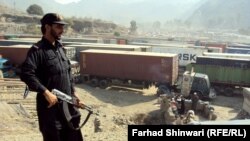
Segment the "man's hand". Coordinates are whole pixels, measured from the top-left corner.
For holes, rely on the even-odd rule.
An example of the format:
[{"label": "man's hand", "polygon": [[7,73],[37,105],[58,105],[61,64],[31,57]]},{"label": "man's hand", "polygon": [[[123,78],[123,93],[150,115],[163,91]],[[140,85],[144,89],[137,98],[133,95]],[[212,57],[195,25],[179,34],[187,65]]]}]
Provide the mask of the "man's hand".
[{"label": "man's hand", "polygon": [[56,96],[57,95],[55,95],[48,90],[45,90],[45,92],[43,94],[48,102],[49,102],[49,104],[48,108],[52,107],[54,105],[58,102],[58,100]]}]

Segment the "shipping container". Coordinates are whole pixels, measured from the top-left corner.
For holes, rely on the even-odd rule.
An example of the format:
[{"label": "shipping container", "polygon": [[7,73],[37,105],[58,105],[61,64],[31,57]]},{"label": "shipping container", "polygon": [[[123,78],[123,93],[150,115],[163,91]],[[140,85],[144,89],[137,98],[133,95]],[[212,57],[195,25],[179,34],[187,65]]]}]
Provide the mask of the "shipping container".
[{"label": "shipping container", "polygon": [[237,48],[241,48],[250,49],[250,45],[246,44],[232,43],[228,45],[228,47]]},{"label": "shipping container", "polygon": [[207,65],[212,65],[228,67],[237,68],[250,68],[250,59],[236,58],[219,57],[203,56],[198,56],[197,59],[196,64]]},{"label": "shipping container", "polygon": [[62,40],[62,42],[74,42],[89,43],[103,43],[103,39],[101,38],[86,38],[88,37],[84,38],[69,38],[63,37]]},{"label": "shipping container", "polygon": [[210,83],[207,75],[199,73],[185,71],[181,78],[184,79],[178,79],[178,55],[169,53],[138,52],[124,51],[100,50],[86,50],[80,52],[80,71],[82,78],[85,82],[89,82],[93,87],[99,86],[101,88],[105,88],[111,85],[120,85],[139,88],[148,88],[153,85],[157,87],[157,94],[171,94],[172,91],[181,93],[188,97],[191,93],[197,92],[200,98],[215,98],[216,94],[210,90]]},{"label": "shipping container", "polygon": [[[0,46],[0,53],[2,57],[8,59],[10,63],[11,64],[16,67],[18,67],[25,61],[27,54],[29,50],[32,46],[30,45],[15,45],[11,46]],[[71,58],[70,64],[71,62],[72,74],[74,78],[76,84],[81,82],[80,75],[80,67],[78,62],[76,61],[71,61],[74,59],[75,53],[75,48],[69,47],[65,47],[65,51],[66,55],[70,60]]]},{"label": "shipping container", "polygon": [[80,42],[64,42],[63,40],[62,44],[65,46],[72,45],[76,45],[79,44],[77,45],[82,44],[84,43]]},{"label": "shipping container", "polygon": [[[214,65],[196,64],[195,63],[191,66],[189,67],[194,67],[194,71],[196,72],[203,73],[208,75],[211,83],[220,84],[224,84],[230,86],[230,85],[247,86],[249,87],[250,85],[250,71],[248,67],[248,69],[244,69],[236,67],[231,67]],[[189,68],[188,70],[190,70]]]},{"label": "shipping container", "polygon": [[117,42],[118,44],[117,39],[108,39],[110,40],[109,43],[110,44],[117,44]]},{"label": "shipping container", "polygon": [[210,47],[217,47],[222,49],[222,52],[225,52],[226,47],[228,47],[228,44],[226,43],[212,42],[207,42],[201,41],[199,45],[201,46]]},{"label": "shipping container", "polygon": [[80,71],[85,80],[91,80],[93,84],[97,84],[100,80],[101,85],[103,81],[107,81],[107,79],[112,79],[111,81],[118,79],[124,81],[130,80],[131,83],[136,84],[143,84],[147,87],[156,83],[165,83],[170,85],[174,85],[177,79],[178,75],[178,58],[176,54],[169,54],[145,52],[120,51],[105,50],[86,50],[80,52]]},{"label": "shipping container", "polygon": [[227,53],[240,54],[250,54],[250,48],[239,48],[231,47],[227,47],[225,52]]},{"label": "shipping container", "polygon": [[196,58],[197,56],[201,56],[204,52],[222,52],[222,49],[217,47],[213,47],[197,46],[191,46],[188,44],[161,44],[143,43],[133,43],[136,45],[144,45],[151,46],[151,48],[152,52],[167,53],[175,53],[179,55],[179,66],[182,68],[191,63],[192,63],[196,62]]},{"label": "shipping container", "polygon": [[18,66],[22,64],[26,58],[27,53],[31,46],[29,45],[16,45],[14,46],[0,46],[0,54],[1,54],[3,58],[5,58],[9,60],[11,64],[16,65]]},{"label": "shipping container", "polygon": [[241,58],[250,59],[250,54],[240,54],[226,53],[216,53],[204,52],[203,55],[204,56],[218,57],[229,58]]},{"label": "shipping container", "polygon": [[126,45],[127,44],[127,40],[125,39],[117,39],[117,44]]},{"label": "shipping container", "polygon": [[32,45],[38,41],[21,40],[0,40],[0,46],[9,46],[22,44],[25,45]]},{"label": "shipping container", "polygon": [[203,54],[203,52],[208,52],[208,49],[199,47],[166,47],[152,46],[152,52],[167,53],[175,53],[179,55],[179,65],[180,67],[184,67],[188,64],[194,62],[196,62],[196,57]]},{"label": "shipping container", "polygon": [[87,43],[83,43],[85,44],[75,45],[69,45],[66,47],[74,47],[76,50],[76,60],[79,61],[80,51],[86,50],[89,49],[106,50],[114,50],[131,51],[137,51],[135,52],[147,51],[151,49],[150,47],[144,46],[140,46],[126,45],[110,44],[101,44]]},{"label": "shipping container", "polygon": [[133,45],[144,46],[160,47],[186,47],[191,45],[189,44],[187,44],[179,42],[173,42],[175,43],[171,42],[163,44],[157,43],[152,43],[144,42],[146,43],[142,42],[130,42],[129,44]]},{"label": "shipping container", "polygon": [[192,69],[192,67],[195,72],[207,74],[213,87],[214,87],[217,92],[217,93],[221,94],[230,95],[239,94],[242,89],[242,87],[249,87],[250,85],[250,59],[235,58],[219,57],[212,57],[204,56],[202,57],[197,57],[197,62],[195,63],[190,64],[187,66],[187,70],[191,70]]},{"label": "shipping container", "polygon": [[[22,64],[25,60],[27,55],[28,50],[33,46],[31,45],[14,45],[10,46],[0,46],[0,54],[1,54],[3,58],[7,58],[11,63],[18,66]],[[67,57],[71,60],[75,60],[75,48],[71,47],[65,47],[65,52]]]}]

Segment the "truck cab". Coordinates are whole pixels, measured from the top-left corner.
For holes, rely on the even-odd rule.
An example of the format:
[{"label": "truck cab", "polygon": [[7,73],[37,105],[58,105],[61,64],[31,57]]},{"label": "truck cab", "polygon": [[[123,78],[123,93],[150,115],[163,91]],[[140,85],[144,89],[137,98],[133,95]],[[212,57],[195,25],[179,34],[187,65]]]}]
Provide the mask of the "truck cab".
[{"label": "truck cab", "polygon": [[4,79],[5,78],[11,78],[16,76],[15,71],[13,69],[12,65],[10,65],[9,60],[4,58],[0,58],[0,70],[2,71]]},{"label": "truck cab", "polygon": [[183,78],[181,86],[181,93],[182,93],[184,97],[188,97],[195,92],[198,94],[201,99],[207,98],[210,99],[214,99],[216,96],[215,91],[212,89],[211,88],[209,79],[207,75],[206,74],[191,72],[187,71],[183,74]]}]

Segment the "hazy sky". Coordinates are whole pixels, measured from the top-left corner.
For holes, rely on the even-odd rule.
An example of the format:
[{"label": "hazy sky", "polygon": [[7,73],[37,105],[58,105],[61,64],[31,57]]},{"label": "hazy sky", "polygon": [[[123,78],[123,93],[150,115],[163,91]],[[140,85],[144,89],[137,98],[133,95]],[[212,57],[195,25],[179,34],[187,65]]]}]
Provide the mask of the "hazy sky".
[{"label": "hazy sky", "polygon": [[76,3],[82,0],[53,0],[55,1],[62,4],[67,4],[75,2]]},{"label": "hazy sky", "polygon": [[61,13],[65,17],[73,17],[71,16],[80,17],[86,17],[96,19],[100,19],[108,21],[112,21],[118,24],[122,24],[127,25],[131,20],[135,20],[139,23],[140,22],[153,22],[155,21],[166,22],[166,20],[181,19],[185,19],[190,16],[195,9],[199,6],[201,1],[207,1],[205,0],[41,0],[0,0],[0,4],[6,4],[13,8],[21,10],[26,12],[27,7],[34,3],[41,6],[44,12],[45,13],[50,12],[54,12]]},{"label": "hazy sky", "polygon": [[[146,1],[144,0],[108,0],[106,1],[111,1],[121,3],[134,3],[132,2]],[[55,1],[62,4],[69,4],[75,2],[76,3],[80,1],[83,1],[81,0],[53,0]]]},{"label": "hazy sky", "polygon": [[[119,3],[134,3],[144,1],[149,1],[151,0],[105,0],[107,1],[111,1]],[[82,0],[53,0],[58,3],[65,4],[76,3],[80,1],[84,1]],[[185,3],[192,2],[197,1],[197,2],[202,0],[177,0]],[[163,1],[161,0],[153,0],[151,1],[157,1],[155,2]],[[163,0],[165,1],[177,1],[175,0]]]}]

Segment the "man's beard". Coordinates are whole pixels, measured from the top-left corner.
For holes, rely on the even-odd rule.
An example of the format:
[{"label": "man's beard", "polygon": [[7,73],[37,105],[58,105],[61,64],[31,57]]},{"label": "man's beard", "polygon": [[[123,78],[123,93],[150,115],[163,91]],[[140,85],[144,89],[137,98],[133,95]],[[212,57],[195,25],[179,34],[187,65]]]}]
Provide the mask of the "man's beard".
[{"label": "man's beard", "polygon": [[56,40],[60,40],[61,38],[61,36],[58,36],[56,32],[52,29],[50,34],[52,34],[50,35],[56,39]]}]

